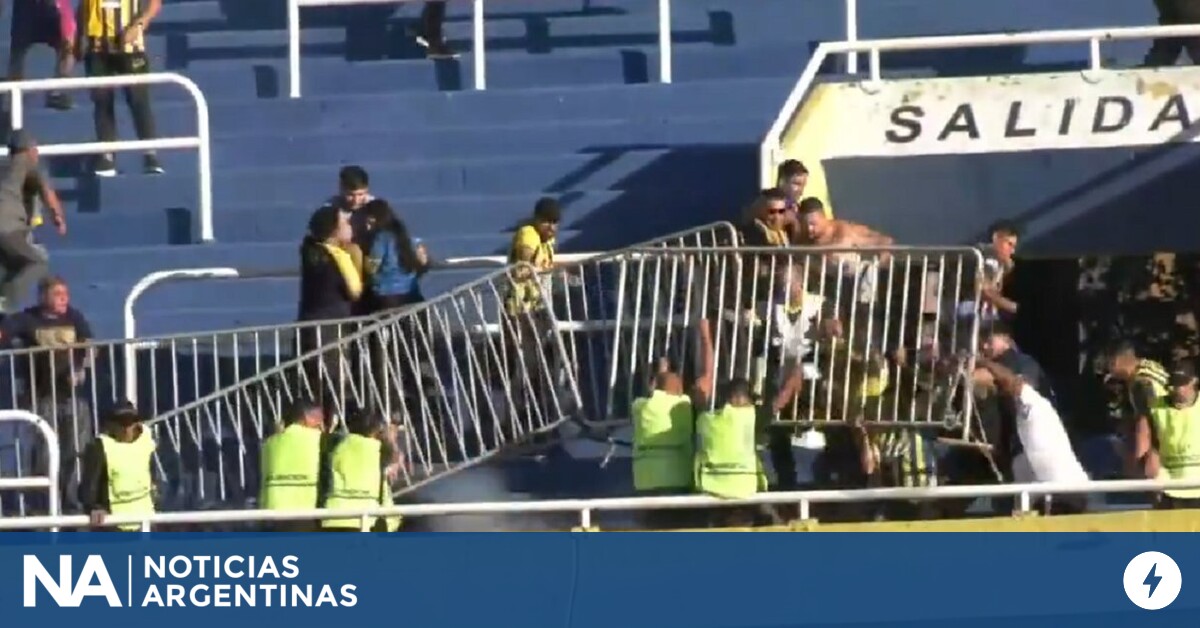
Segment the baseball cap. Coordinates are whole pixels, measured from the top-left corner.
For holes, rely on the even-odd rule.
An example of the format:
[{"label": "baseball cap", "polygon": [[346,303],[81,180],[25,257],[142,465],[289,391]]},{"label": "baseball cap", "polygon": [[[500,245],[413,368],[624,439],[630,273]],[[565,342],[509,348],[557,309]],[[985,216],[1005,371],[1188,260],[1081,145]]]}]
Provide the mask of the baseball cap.
[{"label": "baseball cap", "polygon": [[23,129],[15,129],[10,132],[7,144],[10,154],[30,149],[37,144],[31,134]]},{"label": "baseball cap", "polygon": [[1183,360],[1179,360],[1172,364],[1168,376],[1168,384],[1172,386],[1180,386],[1188,384],[1196,379],[1196,371],[1191,361]]}]

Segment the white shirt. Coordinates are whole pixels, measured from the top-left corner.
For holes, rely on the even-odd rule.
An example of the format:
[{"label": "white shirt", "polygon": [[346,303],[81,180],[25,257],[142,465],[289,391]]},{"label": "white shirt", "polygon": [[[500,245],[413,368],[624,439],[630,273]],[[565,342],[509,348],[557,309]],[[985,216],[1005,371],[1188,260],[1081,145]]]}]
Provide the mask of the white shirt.
[{"label": "white shirt", "polygon": [[1073,450],[1068,436],[1060,418],[1052,404],[1031,386],[1023,385],[1016,404],[1017,414],[1016,419],[1019,438],[1024,451],[1013,460],[1014,479],[1019,483],[1048,482],[1083,482],[1089,479]]},{"label": "white shirt", "polygon": [[798,312],[790,312],[786,305],[776,305],[774,315],[776,337],[773,343],[779,345],[785,358],[799,361],[807,357],[812,350],[813,344],[809,336],[812,327],[820,313],[824,302],[824,296],[805,292]]}]

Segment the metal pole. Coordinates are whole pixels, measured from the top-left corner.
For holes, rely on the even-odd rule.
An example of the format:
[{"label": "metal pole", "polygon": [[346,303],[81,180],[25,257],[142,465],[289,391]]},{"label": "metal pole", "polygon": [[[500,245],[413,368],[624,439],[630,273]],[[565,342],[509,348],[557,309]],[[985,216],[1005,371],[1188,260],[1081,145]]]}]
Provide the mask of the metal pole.
[{"label": "metal pole", "polygon": [[[846,42],[857,42],[858,38],[857,17],[858,17],[857,0],[845,0]],[[852,75],[858,73],[858,51],[852,51],[847,56],[847,73]]]},{"label": "metal pole", "polygon": [[671,0],[659,0],[659,24],[660,66],[660,81],[665,84],[673,83],[672,23],[671,10]]},{"label": "metal pole", "polygon": [[476,90],[486,90],[486,64],[484,16],[484,0],[473,0],[473,13],[472,17],[473,31],[474,85]]},{"label": "metal pole", "polygon": [[300,0],[288,0],[287,10],[288,32],[289,94],[291,99],[298,99],[301,95],[300,54]]}]

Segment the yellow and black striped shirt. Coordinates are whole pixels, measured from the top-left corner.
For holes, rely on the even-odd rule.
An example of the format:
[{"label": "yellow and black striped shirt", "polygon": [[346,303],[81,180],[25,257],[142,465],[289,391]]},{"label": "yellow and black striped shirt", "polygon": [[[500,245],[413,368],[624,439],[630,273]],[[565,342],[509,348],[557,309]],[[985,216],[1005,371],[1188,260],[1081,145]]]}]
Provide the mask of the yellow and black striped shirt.
[{"label": "yellow and black striped shirt", "polygon": [[141,52],[145,50],[143,34],[139,34],[135,41],[126,46],[121,46],[121,40],[127,28],[140,14],[143,8],[141,0],[81,0],[81,13],[84,23],[80,25],[88,38],[91,50],[107,52]]},{"label": "yellow and black striped shirt", "polygon": [[1168,374],[1165,368],[1159,363],[1155,361],[1147,359],[1141,359],[1134,375],[1134,381],[1143,381],[1149,384],[1156,398],[1163,397],[1167,395]]}]

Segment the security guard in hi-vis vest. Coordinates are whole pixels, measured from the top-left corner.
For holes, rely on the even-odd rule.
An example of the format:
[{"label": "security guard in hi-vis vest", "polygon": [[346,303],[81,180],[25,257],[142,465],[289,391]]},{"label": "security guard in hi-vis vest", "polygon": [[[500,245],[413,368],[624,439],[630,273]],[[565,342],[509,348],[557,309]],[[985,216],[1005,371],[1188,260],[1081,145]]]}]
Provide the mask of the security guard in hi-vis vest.
[{"label": "security guard in hi-vis vest", "polygon": [[[84,453],[83,468],[79,490],[80,502],[89,514],[93,528],[103,528],[107,516],[138,515],[151,515],[155,513],[154,486],[151,464],[156,445],[149,428],[144,427],[138,410],[130,402],[119,402],[105,419],[100,436],[90,443]],[[139,531],[143,526],[136,524],[117,524],[116,529],[123,531]]]},{"label": "security guard in hi-vis vest", "polygon": [[[319,504],[319,483],[323,456],[327,443],[324,427],[325,413],[318,404],[306,400],[293,403],[285,412],[283,419],[283,429],[267,439],[262,448],[261,463],[261,486],[258,505],[261,509],[282,511],[293,510],[315,510]],[[277,531],[314,531],[317,527],[316,521],[300,521],[282,522],[268,527]]]},{"label": "security guard in hi-vis vest", "polygon": [[[675,495],[692,493],[695,481],[695,408],[707,406],[711,397],[714,361],[710,329],[707,321],[700,321],[696,330],[700,339],[702,372],[693,385],[690,396],[685,393],[683,376],[671,368],[670,359],[660,359],[653,377],[649,395],[635,399],[631,407],[633,434],[632,470],[634,489],[639,496]],[[692,513],[683,509],[650,509],[645,512],[644,525],[650,529],[671,529],[691,525]]]},{"label": "security guard in hi-vis vest", "polygon": [[[398,473],[401,462],[393,426],[389,426],[380,412],[360,410],[351,414],[347,419],[348,432],[331,450],[326,468],[327,480],[321,483],[328,486],[323,508],[333,510],[362,509],[378,506],[389,507],[393,505],[391,483]],[[372,531],[379,532],[396,532],[402,522],[399,516],[368,517],[365,523],[361,517],[323,520],[321,525],[325,531],[348,532]]]},{"label": "security guard in hi-vis vest", "polygon": [[[1200,484],[1200,405],[1197,398],[1197,381],[1195,369],[1189,361],[1179,361],[1168,369],[1168,395],[1160,400],[1137,420],[1131,466],[1141,471],[1144,477],[1165,480],[1193,480]],[[1200,508],[1200,488],[1194,489],[1166,489],[1160,498],[1159,506],[1166,509]]]},{"label": "security guard in hi-vis vest", "polygon": [[[78,41],[75,47],[76,55],[83,58],[88,77],[103,77],[134,74],[145,74],[151,71],[145,45],[145,33],[161,9],[162,0],[80,0],[78,11]],[[129,106],[138,138],[144,140],[153,139],[157,132],[151,105],[148,84],[121,88]],[[117,127],[115,109],[115,90],[111,88],[92,89],[96,135],[99,142],[112,142],[117,140]],[[99,156],[95,164],[95,175],[108,177],[117,175],[115,154],[107,153]],[[147,151],[143,159],[143,171],[147,174],[161,174],[163,170],[155,152]]]},{"label": "security guard in hi-vis vest", "polygon": [[[741,378],[730,381],[726,386],[724,404],[719,410],[702,413],[697,422],[698,441],[695,462],[695,483],[698,492],[725,499],[747,499],[767,489],[767,482],[759,456],[758,409],[753,398],[749,382]],[[718,525],[744,525],[758,523],[754,514],[760,509],[720,508],[713,513],[712,522]]]}]

